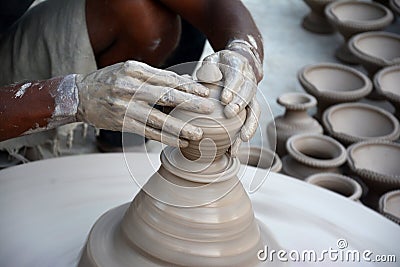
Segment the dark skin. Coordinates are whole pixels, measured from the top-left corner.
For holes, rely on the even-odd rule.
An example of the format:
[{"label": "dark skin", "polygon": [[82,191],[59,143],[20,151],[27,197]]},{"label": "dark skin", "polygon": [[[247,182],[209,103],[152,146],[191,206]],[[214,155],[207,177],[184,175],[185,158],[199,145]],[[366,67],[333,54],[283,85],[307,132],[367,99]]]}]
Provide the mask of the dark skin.
[{"label": "dark skin", "polygon": [[[115,63],[130,60],[137,60],[156,67],[160,66],[176,48],[180,34],[180,18],[182,17],[205,34],[215,51],[224,49],[231,40],[236,39],[248,40],[249,34],[256,41],[258,55],[263,59],[263,46],[261,36],[250,14],[240,1],[235,0],[114,0],[86,0],[86,19],[89,37],[95,56],[98,68],[106,67]],[[61,79],[57,78],[52,80],[32,82],[32,85],[21,98],[14,97],[22,84],[0,87],[0,141],[18,136],[33,128],[46,126],[53,113],[55,104],[51,91],[56,90]],[[237,51],[247,58],[251,66],[255,66],[252,57],[241,51]],[[258,83],[262,78],[259,74],[256,78]]]}]

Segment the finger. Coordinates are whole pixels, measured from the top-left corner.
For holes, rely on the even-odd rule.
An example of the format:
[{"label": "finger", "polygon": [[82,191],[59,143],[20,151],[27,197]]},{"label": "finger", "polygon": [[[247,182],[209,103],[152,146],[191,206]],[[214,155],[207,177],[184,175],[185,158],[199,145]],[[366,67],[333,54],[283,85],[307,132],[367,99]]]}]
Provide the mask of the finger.
[{"label": "finger", "polygon": [[153,105],[153,104],[157,104],[163,106],[176,107],[193,112],[200,113],[208,114],[214,111],[214,104],[211,100],[197,96],[192,94],[179,91],[174,89],[157,86],[153,86],[146,88],[146,90],[138,90],[133,97],[137,100],[141,100]]},{"label": "finger", "polygon": [[127,118],[132,118],[153,128],[161,129],[161,132],[166,132],[174,136],[178,137],[180,136],[186,139],[193,140],[199,140],[202,138],[203,132],[201,128],[192,125],[181,120],[177,119],[158,110],[149,106],[147,103],[136,102],[130,106],[126,114]]},{"label": "finger", "polygon": [[242,143],[242,141],[240,137],[237,137],[231,146],[229,150],[229,153],[232,158],[236,158],[238,154],[239,149]]},{"label": "finger", "polygon": [[260,114],[261,114],[261,110],[258,102],[255,96],[252,101],[250,103],[248,107],[246,107],[247,113],[246,121],[245,122],[241,129],[240,136],[241,140],[245,142],[249,141],[254,135],[258,127]]},{"label": "finger", "polygon": [[236,94],[232,100],[225,108],[224,112],[227,117],[230,118],[234,116],[243,110],[250,102],[252,98],[253,98],[257,91],[257,85],[250,80],[246,79],[240,91]]},{"label": "finger", "polygon": [[159,130],[148,126],[138,121],[131,119],[129,119],[124,121],[124,131],[138,134],[150,139],[161,142],[167,145],[177,147],[187,147],[189,143],[187,140],[182,140],[177,137],[167,133],[163,133]]},{"label": "finger", "polygon": [[143,63],[134,61],[129,61],[124,64],[125,69],[125,73],[129,75],[133,78],[139,79],[143,82],[159,86],[174,88],[188,93],[195,94],[201,96],[209,96],[209,89],[187,77],[181,76],[171,71],[163,70],[155,68]]},{"label": "finger", "polygon": [[225,64],[220,64],[220,68],[222,72],[225,79],[225,88],[221,95],[221,101],[226,104],[231,102],[235,94],[239,91],[242,86],[244,81],[243,76],[244,64],[242,59],[234,52],[229,51],[221,55],[221,61]]}]

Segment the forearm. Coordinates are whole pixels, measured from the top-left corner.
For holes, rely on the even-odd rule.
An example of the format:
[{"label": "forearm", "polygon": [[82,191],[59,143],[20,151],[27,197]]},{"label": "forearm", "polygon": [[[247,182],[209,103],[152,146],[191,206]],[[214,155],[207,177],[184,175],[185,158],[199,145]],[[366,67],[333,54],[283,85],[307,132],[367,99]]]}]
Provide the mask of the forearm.
[{"label": "forearm", "polygon": [[28,82],[0,87],[0,141],[26,134],[54,128],[69,123],[76,121],[76,117],[78,101],[78,94],[75,83],[75,75],[70,75],[63,77],[59,77],[48,80]]},{"label": "forearm", "polygon": [[184,1],[168,0],[160,0],[171,9],[180,15],[200,30],[206,35],[212,46],[215,51],[226,49],[234,50],[248,59],[251,66],[252,66],[258,82],[262,79],[262,66],[264,54],[262,37],[250,13],[240,0],[188,0]]}]

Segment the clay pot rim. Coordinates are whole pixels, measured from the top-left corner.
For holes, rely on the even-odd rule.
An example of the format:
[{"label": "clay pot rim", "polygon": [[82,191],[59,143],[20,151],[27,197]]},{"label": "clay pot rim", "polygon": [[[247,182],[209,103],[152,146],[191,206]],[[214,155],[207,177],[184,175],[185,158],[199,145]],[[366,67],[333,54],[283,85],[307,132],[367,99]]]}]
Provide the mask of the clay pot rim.
[{"label": "clay pot rim", "polygon": [[[288,139],[286,143],[286,147],[288,154],[294,158],[297,161],[306,165],[318,168],[331,168],[338,167],[346,162],[347,155],[346,150],[339,142],[332,138],[328,136],[320,134],[313,134],[305,133],[303,134],[299,134],[292,136]],[[324,141],[329,143],[333,145],[338,149],[339,155],[333,158],[329,159],[316,159],[309,156],[305,154],[300,151],[293,145],[295,141],[300,139],[315,139]]]},{"label": "clay pot rim", "polygon": [[[366,75],[359,71],[355,69],[341,64],[324,62],[325,63],[319,63],[307,65],[298,71],[298,79],[299,81],[307,92],[313,95],[323,99],[333,99],[339,101],[351,101],[359,99],[367,95],[371,92],[373,87],[370,79]],[[363,80],[364,86],[360,88],[354,90],[346,91],[321,91],[309,81],[306,76],[306,73],[318,68],[325,68],[338,69],[344,71],[349,72],[355,76]]]},{"label": "clay pot rim", "polygon": [[[282,94],[278,97],[277,102],[280,105],[284,107],[289,110],[298,111],[304,111],[308,109],[316,106],[317,102],[316,98],[314,96],[301,92],[290,92]],[[291,97],[295,97],[304,98],[308,101],[307,102],[301,103],[292,103],[288,102],[286,98],[290,98]]]},{"label": "clay pot rim", "polygon": [[[328,5],[325,9],[325,14],[328,19],[332,24],[342,26],[350,27],[360,29],[371,30],[371,28],[378,29],[384,28],[388,25],[393,21],[394,17],[392,13],[388,8],[381,4],[374,2],[368,2],[356,0],[340,0],[332,3]],[[351,5],[360,6],[358,5],[370,6],[382,11],[386,14],[378,19],[370,20],[342,20],[335,14],[334,9],[341,5]]]},{"label": "clay pot rim", "polygon": [[399,195],[400,198],[400,189],[399,189],[397,190],[390,191],[382,195],[379,199],[379,212],[384,215],[384,216],[397,223],[400,224],[400,218],[396,216],[395,216],[391,213],[389,211],[385,210],[385,208],[387,201],[389,198],[394,196],[395,195]]},{"label": "clay pot rim", "polygon": [[[353,190],[353,194],[347,197],[348,198],[355,201],[359,199],[362,195],[363,191],[361,186],[358,182],[351,178],[347,176],[341,174],[328,172],[326,173],[317,173],[309,176],[304,180],[307,182],[311,184],[318,185],[313,183],[315,181],[334,181],[337,179],[347,182],[352,186]],[[320,186],[320,187],[325,188],[321,186]],[[333,179],[331,178],[334,177]]]},{"label": "clay pot rim", "polygon": [[372,145],[377,146],[392,146],[396,147],[400,149],[400,144],[394,142],[382,140],[370,140],[368,141],[364,141],[356,143],[348,147],[347,152],[348,156],[347,159],[347,163],[352,171],[359,175],[364,179],[374,182],[377,182],[389,184],[391,186],[400,186],[400,175],[391,175],[379,173],[368,169],[356,167],[354,156],[354,151],[364,146],[368,146]]},{"label": "clay pot rim", "polygon": [[[330,135],[344,143],[349,144],[367,140],[393,140],[397,139],[400,135],[400,128],[399,121],[392,114],[385,110],[381,108],[367,104],[354,102],[355,103],[343,103],[334,105],[325,110],[323,114],[322,121],[324,127]],[[333,128],[331,121],[332,114],[337,110],[350,107],[351,108],[367,109],[372,110],[384,116],[390,120],[392,124],[393,128],[392,132],[383,136],[375,137],[364,137],[356,136],[341,132],[336,132]]]},{"label": "clay pot rim", "polygon": [[379,93],[383,95],[390,100],[396,102],[400,102],[400,94],[395,94],[391,92],[387,91],[381,86],[380,82],[384,75],[390,72],[398,72],[400,76],[400,65],[392,65],[394,66],[389,66],[382,69],[374,75],[374,84],[375,88],[378,92]]},{"label": "clay pot rim", "polygon": [[379,66],[386,66],[400,64],[400,57],[395,58],[391,60],[382,59],[370,54],[366,53],[362,50],[358,48],[357,43],[362,39],[368,38],[373,36],[382,38],[389,38],[397,40],[400,44],[400,35],[392,33],[381,31],[369,31],[371,32],[366,32],[358,34],[354,36],[350,39],[348,43],[348,47],[351,53],[360,59],[368,62],[373,63]]},{"label": "clay pot rim", "polygon": [[390,4],[391,9],[397,13],[399,16],[400,14],[400,1],[396,0],[398,1],[394,0],[391,0],[389,4]]},{"label": "clay pot rim", "polygon": [[[248,154],[242,153],[240,153],[244,150],[240,150],[239,152],[238,159],[239,159],[241,155],[245,155],[249,155],[249,159],[252,152],[254,152],[258,154],[264,153],[274,158],[271,165],[268,169],[273,172],[279,172],[282,168],[282,163],[280,158],[277,153],[270,149],[269,149],[262,147],[254,146],[250,146],[248,150],[249,152]],[[256,167],[262,169],[264,168],[258,167]],[[245,164],[246,165],[250,166],[251,165]]]}]

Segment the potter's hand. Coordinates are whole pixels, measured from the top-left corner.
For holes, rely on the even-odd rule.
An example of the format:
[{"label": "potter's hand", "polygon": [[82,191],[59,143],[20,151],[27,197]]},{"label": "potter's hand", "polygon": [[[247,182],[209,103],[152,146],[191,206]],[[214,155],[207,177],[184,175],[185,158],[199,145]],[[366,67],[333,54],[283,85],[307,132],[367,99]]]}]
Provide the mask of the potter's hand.
[{"label": "potter's hand", "polygon": [[144,135],[148,138],[163,142],[168,145],[185,147],[189,142],[183,139],[196,140],[201,139],[203,133],[201,129],[185,123],[177,119],[167,115],[151,106],[155,104],[172,107],[178,106],[183,109],[200,113],[211,113],[214,108],[212,101],[199,96],[208,96],[209,92],[207,88],[188,78],[180,76],[172,72],[153,68],[143,63],[134,61],[128,61],[104,68],[85,76],[77,74],[76,81],[79,94],[78,120],[88,123],[98,128],[119,131],[126,131]]},{"label": "potter's hand", "polygon": [[[257,89],[257,83],[262,79],[263,75],[262,64],[259,56],[256,50],[247,41],[235,40],[228,45],[226,50],[219,51],[205,58],[201,68],[197,71],[196,75],[199,80],[211,78],[208,82],[215,82],[219,79],[224,78],[224,89],[221,95],[221,100],[226,106],[224,111],[225,115],[229,118],[234,116],[244,109],[247,109],[247,117],[240,133],[240,137],[235,141],[230,150],[231,156],[235,157],[242,141],[246,142],[250,140],[256,132],[258,125],[258,120],[261,111],[255,96]],[[223,76],[216,75],[212,77],[203,74],[203,70],[209,64],[217,64]]]}]

